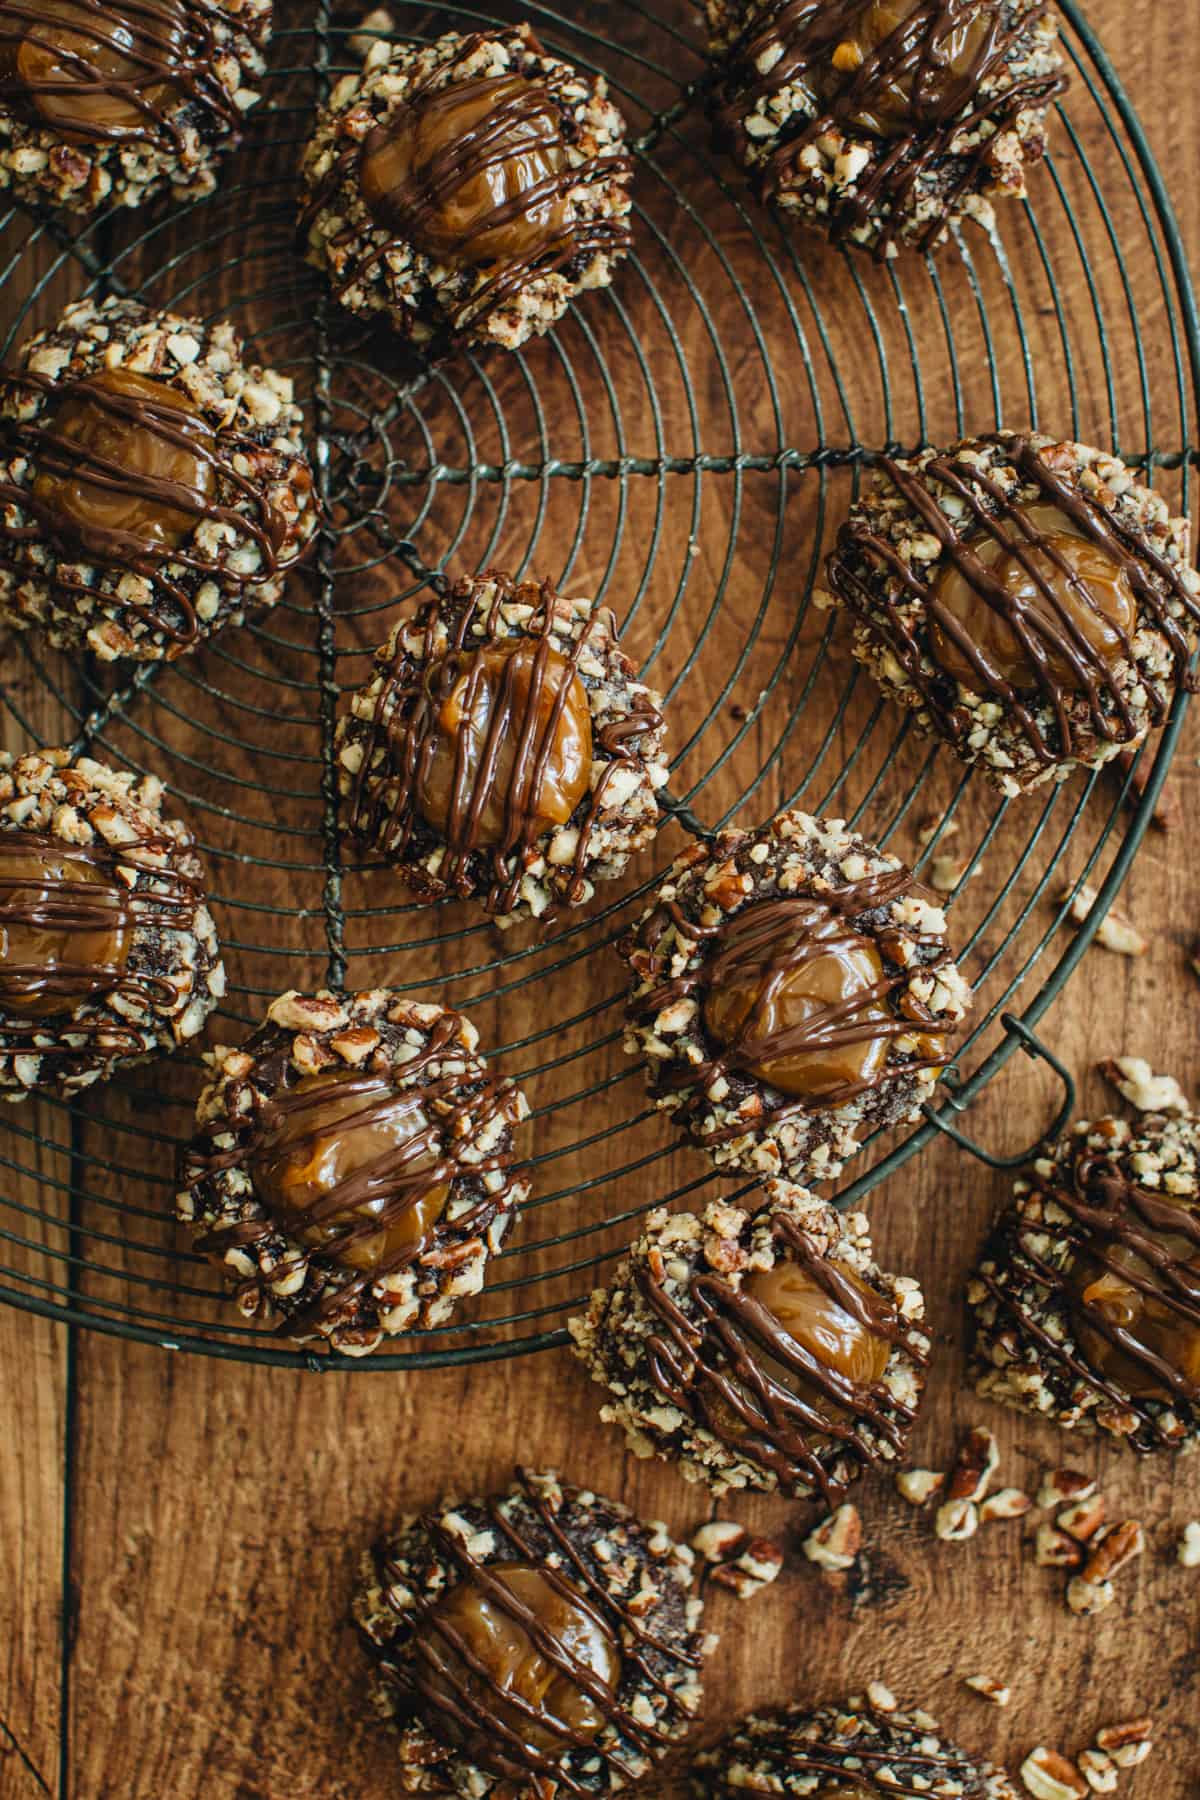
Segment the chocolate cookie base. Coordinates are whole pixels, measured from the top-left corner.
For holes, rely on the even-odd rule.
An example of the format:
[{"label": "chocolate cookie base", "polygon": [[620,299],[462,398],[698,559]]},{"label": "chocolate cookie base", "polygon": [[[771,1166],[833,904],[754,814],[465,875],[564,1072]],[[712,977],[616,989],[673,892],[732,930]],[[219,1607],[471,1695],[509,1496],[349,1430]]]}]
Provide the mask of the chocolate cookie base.
[{"label": "chocolate cookie base", "polygon": [[[533,580],[517,584],[500,571],[460,579],[444,598],[431,600],[414,619],[400,622],[377,654],[374,677],[353,697],[337,728],[340,791],[351,800],[350,828],[391,865],[421,900],[476,898],[495,913],[500,926],[588,903],[598,882],[618,878],[633,855],[654,840],[660,818],[656,795],[668,778],[659,695],[635,679],[633,666],[618,644],[613,613],[585,599],[567,599]],[[421,674],[460,636],[466,649],[544,637],[552,649],[574,663],[588,702],[593,742],[589,787],[566,823],[546,832],[505,858],[505,880],[497,882],[494,853],[487,849],[472,850],[451,883],[441,874],[447,851],[443,837],[403,794],[402,724],[421,700]],[[550,608],[550,631],[540,630]]]},{"label": "chocolate cookie base", "polygon": [[[135,301],[111,300],[99,305],[87,300],[67,307],[59,322],[23,345],[16,372],[0,380],[0,621],[14,628],[40,627],[58,648],[90,650],[102,660],[168,661],[190,650],[226,624],[241,622],[249,608],[265,610],[282,597],[290,571],[317,527],[318,510],[290,378],[244,362],[241,340],[233,327],[151,312]],[[90,559],[86,550],[63,548],[26,502],[37,474],[36,455],[21,447],[20,432],[40,426],[67,385],[117,367],[158,380],[186,397],[237,457],[239,478],[251,485],[253,497],[220,473],[217,478],[222,519],[202,517],[174,557],[166,552],[150,572]],[[283,532],[272,566],[253,533],[266,507]],[[239,516],[247,521],[244,532],[232,523]]]},{"label": "chocolate cookie base", "polygon": [[[340,304],[357,317],[381,316],[399,336],[423,348],[487,342],[513,350],[554,326],[579,293],[608,286],[629,245],[629,172],[622,158],[626,128],[600,77],[585,77],[542,49],[530,26],[523,24],[492,34],[447,34],[425,47],[378,39],[368,52],[361,73],[344,77],[319,115],[302,164],[302,182],[307,205],[303,220],[310,262],[328,274]],[[577,217],[600,241],[559,266],[531,269],[516,291],[491,298],[495,270],[454,266],[395,236],[378,222],[363,199],[357,177],[357,149],[378,122],[401,110],[417,84],[475,81],[513,75],[550,84],[548,105],[578,179],[570,193]]]},{"label": "chocolate cookie base", "polygon": [[1016,1792],[1003,1769],[974,1758],[943,1736],[936,1721],[924,1710],[884,1710],[855,1695],[843,1707],[827,1706],[810,1711],[797,1704],[771,1713],[752,1713],[716,1746],[696,1757],[693,1767],[692,1792],[702,1800],[723,1800],[737,1792],[795,1795],[798,1800],[835,1788],[864,1788],[881,1796],[929,1793],[955,1800],[1016,1800]]},{"label": "chocolate cookie base", "polygon": [[[140,207],[169,187],[176,202],[201,199],[216,189],[222,156],[237,145],[240,135],[213,105],[184,94],[175,105],[167,104],[163,123],[141,140],[66,142],[57,130],[19,115],[10,105],[0,105],[0,190],[8,190],[18,202],[54,206],[85,214],[102,206]],[[204,22],[212,37],[214,53],[206,68],[207,78],[217,83],[240,118],[260,99],[255,87],[266,71],[264,51],[270,35],[274,0],[222,0],[204,7]]]},{"label": "chocolate cookie base", "polygon": [[[927,251],[947,242],[952,222],[967,217],[989,231],[995,226],[994,198],[1024,198],[1027,172],[1046,154],[1048,102],[1063,84],[1065,61],[1057,46],[1058,26],[1042,0],[1015,0],[1003,8],[1016,29],[1001,68],[989,74],[949,127],[913,125],[913,146],[897,164],[898,140],[834,121],[810,143],[798,145],[794,166],[781,170],[771,162],[810,129],[815,103],[802,80],[765,95],[761,90],[764,72],[738,56],[739,39],[762,32],[782,0],[706,0],[712,60],[719,73],[713,103],[719,134],[745,168],[760,197],[832,240],[872,251],[877,258],[894,257],[902,250]],[[899,192],[885,179],[881,193],[864,204],[883,168],[895,168],[904,185]],[[909,180],[910,165],[920,165]]]},{"label": "chocolate cookie base", "polygon": [[[838,820],[820,820],[792,810],[754,831],[727,831],[686,851],[669,870],[645,915],[619,948],[638,978],[630,1002],[625,1048],[645,1061],[653,1103],[671,1116],[726,1174],[739,1171],[811,1185],[835,1178],[869,1131],[914,1119],[936,1085],[938,1069],[921,1066],[915,1033],[890,1038],[886,1070],[877,1084],[839,1104],[801,1103],[755,1075],[732,1069],[713,1078],[695,1076],[720,1050],[711,1041],[695,998],[672,998],[648,1010],[646,1000],[702,971],[713,931],[761,899],[824,895],[853,882],[903,869],[898,859],[876,850]],[[878,945],[884,967],[902,977],[886,1004],[899,1019],[906,997],[929,1009],[945,1032],[952,1032],[969,1009],[970,988],[946,955],[945,918],[938,904],[918,890],[852,917],[850,923]],[[680,929],[674,913],[703,930],[697,938]]]},{"label": "chocolate cookie base", "polygon": [[1192,1202],[1200,1213],[1200,1121],[1190,1114],[1168,1117],[1145,1114],[1134,1126],[1115,1118],[1079,1122],[1033,1168],[1031,1176],[1014,1184],[1014,1202],[998,1221],[966,1290],[975,1328],[969,1375],[979,1393],[992,1400],[1053,1419],[1057,1425],[1089,1434],[1103,1433],[1142,1452],[1164,1449],[1193,1452],[1200,1444],[1200,1404],[1129,1396],[1119,1380],[1097,1374],[1079,1343],[1069,1306],[1047,1278],[1070,1268],[1074,1257],[1072,1219],[1053,1197],[1054,1186],[1068,1180],[1084,1155],[1169,1201]]},{"label": "chocolate cookie base", "polygon": [[[1026,698],[1037,740],[1023,726],[1011,702],[973,689],[943,670],[931,651],[931,627],[926,605],[897,575],[898,566],[928,590],[950,564],[949,552],[883,470],[872,491],[856,503],[827,562],[827,590],[815,595],[818,605],[845,608],[853,624],[852,651],[887,696],[910,710],[923,730],[946,741],[965,763],[979,765],[997,788],[1010,796],[1069,776],[1076,767],[1096,768],[1137,743],[1164,717],[1186,666],[1151,607],[1139,595],[1132,656],[1114,670],[1115,689],[1130,717],[1127,725],[1118,718],[1111,694],[1100,696],[1113,734],[1103,735],[1083,692],[1068,698],[1069,749],[1054,708],[1043,693]],[[1189,564],[1189,521],[1171,516],[1163,497],[1140,485],[1120,460],[1095,449],[1033,433],[1000,432],[989,438],[961,440],[944,455],[958,467],[985,511],[995,514],[995,502],[972,476],[974,470],[1019,503],[1039,500],[1041,488],[1023,477],[1013,461],[1016,447],[1026,442],[1069,490],[1094,504],[1132,555],[1149,552],[1166,564],[1191,599],[1185,609],[1147,560],[1146,570],[1168,616],[1190,644],[1200,612],[1200,578]],[[927,490],[953,528],[968,510],[953,488],[925,473],[941,452],[930,450],[897,466]]]},{"label": "chocolate cookie base", "polygon": [[[512,1170],[514,1130],[529,1113],[525,1098],[509,1081],[492,1081],[477,1051],[478,1035],[468,1020],[445,1009],[375,990],[348,996],[285,994],[270,1005],[265,1022],[242,1048],[220,1047],[207,1058],[213,1074],[197,1105],[198,1133],[181,1157],[177,1214],[232,1285],[239,1310],[251,1321],[281,1320],[287,1335],[302,1342],[323,1339],[348,1355],[367,1355],[388,1337],[447,1323],[459,1301],[481,1290],[489,1257],[502,1246],[530,1184]],[[260,1199],[238,1147],[247,1141],[258,1109],[276,1093],[283,1081],[341,1069],[390,1074],[396,1088],[427,1104],[441,1131],[441,1154],[455,1165],[446,1201],[426,1248],[403,1268],[377,1275],[358,1273],[297,1240]],[[432,1087],[452,1083],[452,1097],[428,1097]]]},{"label": "chocolate cookie base", "polygon": [[81,1001],[68,1016],[29,1020],[0,1007],[0,1097],[14,1101],[41,1090],[69,1096],[126,1068],[172,1051],[197,1037],[225,989],[225,974],[203,889],[204,871],[189,830],[179,821],[163,816],[164,789],[157,777],[118,773],[87,757],[72,763],[67,750],[37,750],[18,757],[0,752],[0,831],[40,835],[111,855],[114,873],[128,888],[131,925],[124,978],[112,990]]},{"label": "chocolate cookie base", "polygon": [[[873,1260],[864,1214],[840,1215],[804,1190],[779,1182],[768,1184],[768,1203],[752,1215],[726,1203],[712,1203],[701,1216],[654,1211],[607,1286],[594,1290],[587,1312],[568,1320],[576,1354],[612,1398],[600,1408],[604,1421],[621,1426],[635,1455],[676,1462],[686,1480],[705,1483],[717,1496],[730,1489],[757,1488],[805,1498],[817,1493],[833,1505],[867,1465],[897,1466],[923,1392],[930,1341],[921,1326],[925,1304],[917,1281],[881,1271]],[[671,1350],[671,1336],[650,1294],[660,1286],[670,1309],[679,1313],[704,1347],[697,1353],[714,1367],[728,1368],[728,1357],[716,1341],[694,1287],[698,1278],[718,1278],[737,1290],[747,1276],[796,1260],[787,1240],[773,1229],[781,1222],[795,1226],[821,1255],[838,1262],[893,1306],[907,1328],[903,1342],[892,1345],[880,1386],[886,1430],[869,1417],[855,1417],[848,1438],[808,1433],[818,1467],[805,1478],[773,1466],[745,1435],[735,1444],[707,1425],[702,1412],[679,1404],[661,1385],[660,1373]]]},{"label": "chocolate cookie base", "polygon": [[[701,1663],[713,1644],[701,1634],[703,1603],[693,1591],[692,1552],[672,1540],[664,1524],[640,1522],[624,1505],[562,1481],[555,1472],[521,1471],[508,1491],[491,1502],[448,1497],[434,1514],[403,1521],[396,1532],[365,1554],[353,1611],[376,1668],[369,1694],[379,1714],[398,1728],[396,1777],[403,1792],[452,1792],[477,1800],[495,1790],[509,1800],[541,1800],[552,1779],[555,1791],[606,1794],[645,1774],[685,1736],[702,1700]],[[610,1716],[593,1743],[561,1752],[558,1776],[517,1780],[477,1766],[432,1730],[415,1683],[414,1630],[427,1607],[461,1576],[461,1566],[434,1541],[437,1530],[450,1534],[472,1559],[485,1565],[514,1558],[536,1565],[544,1561],[568,1577],[607,1621],[623,1657],[613,1700],[637,1731]]]}]

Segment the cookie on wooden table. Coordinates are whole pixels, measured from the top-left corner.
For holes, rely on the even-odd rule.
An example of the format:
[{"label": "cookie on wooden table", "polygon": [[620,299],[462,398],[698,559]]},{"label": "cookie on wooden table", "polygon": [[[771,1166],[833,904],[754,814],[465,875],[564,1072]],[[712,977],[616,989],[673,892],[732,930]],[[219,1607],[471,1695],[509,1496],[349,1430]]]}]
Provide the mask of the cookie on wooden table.
[{"label": "cookie on wooden table", "polygon": [[73,762],[65,749],[42,749],[20,755],[0,752],[0,1096],[11,1101],[40,1090],[69,1095],[195,1039],[225,990],[225,975],[206,898],[204,869],[187,826],[163,814],[164,789],[157,777],[115,771],[86,756]]},{"label": "cookie on wooden table", "polygon": [[16,370],[0,377],[0,621],[14,628],[40,627],[57,647],[88,650],[103,659],[173,660],[249,610],[273,606],[317,525],[318,509],[290,378],[244,361],[243,343],[232,325],[155,312],[131,299],[69,305],[58,322],[23,345]]},{"label": "cookie on wooden table", "polygon": [[808,1185],[835,1177],[869,1131],[913,1119],[931,1095],[970,1004],[970,989],[952,960],[942,906],[895,856],[877,850],[839,821],[788,810],[756,830],[729,830],[689,848],[668,871],[646,913],[620,946],[637,982],[628,1005],[627,1051],[644,1059],[653,1097],[726,1174],[740,1170]]},{"label": "cookie on wooden table", "polygon": [[366,1555],[353,1610],[375,1665],[371,1698],[399,1733],[395,1752],[397,1785],[405,1792],[453,1791],[467,1799],[541,1800],[546,1794],[601,1795],[634,1786],[684,1738],[702,1699],[701,1668],[712,1643],[701,1634],[702,1602],[695,1590],[691,1551],[673,1541],[665,1524],[641,1521],[624,1506],[548,1472],[520,1470],[508,1491],[485,1500],[448,1497],[434,1512],[407,1520]]},{"label": "cookie on wooden table", "polygon": [[336,298],[351,314],[382,317],[399,336],[418,345],[492,343],[514,350],[552,327],[581,292],[607,286],[630,245],[630,161],[625,152],[625,125],[600,76],[586,76],[544,49],[527,23],[496,31],[446,35],[424,45],[377,38],[358,73],[344,77],[319,115],[303,159],[304,229],[310,262],[327,272]]},{"label": "cookie on wooden table", "polygon": [[701,1215],[655,1211],[605,1287],[595,1289],[587,1312],[568,1321],[578,1356],[612,1397],[601,1408],[602,1419],[622,1426],[633,1452],[677,1462],[687,1480],[704,1482],[718,1495],[731,1488],[758,1488],[837,1503],[865,1467],[895,1469],[903,1459],[926,1379],[931,1343],[923,1324],[924,1300],[916,1280],[883,1272],[874,1262],[864,1214],[840,1214],[801,1188],[774,1181],[757,1213],[716,1201]]},{"label": "cookie on wooden table", "polygon": [[1200,1119],[1186,1113],[1173,1116],[1145,1115],[1134,1124],[1115,1118],[1079,1122],[1015,1185],[1013,1202],[999,1220],[967,1289],[975,1326],[972,1371],[979,1393],[1052,1419],[1061,1426],[1106,1434],[1143,1452],[1164,1448],[1190,1452],[1200,1446]]},{"label": "cookie on wooden table", "polygon": [[699,1800],[733,1800],[733,1795],[770,1793],[805,1800],[878,1800],[929,1794],[948,1800],[1016,1800],[1015,1789],[1002,1769],[972,1756],[944,1736],[936,1721],[926,1711],[885,1708],[857,1695],[843,1705],[810,1710],[798,1704],[776,1711],[750,1714],[712,1749],[702,1753],[693,1763],[692,1790]]},{"label": "cookie on wooden table", "polygon": [[487,1071],[473,1024],[456,1012],[379,989],[351,995],[286,993],[270,1004],[264,1022],[243,1047],[221,1047],[210,1055],[211,1077],[197,1104],[197,1134],[182,1154],[177,1213],[232,1284],[239,1309],[250,1319],[279,1320],[294,1340],[324,1339],[347,1354],[366,1355],[388,1337],[448,1322],[460,1300],[481,1290],[488,1260],[504,1242],[530,1184],[515,1170],[513,1133],[529,1112],[524,1096],[510,1081]]},{"label": "cookie on wooden table", "polygon": [[873,488],[855,504],[827,561],[827,591],[816,600],[845,609],[853,624],[853,652],[887,695],[912,711],[923,729],[945,740],[963,761],[979,766],[1009,796],[1108,762],[1163,723],[1185,678],[1200,616],[1200,578],[1190,564],[1190,527],[1117,458],[1087,446],[1007,430],[904,460],[883,459]]}]

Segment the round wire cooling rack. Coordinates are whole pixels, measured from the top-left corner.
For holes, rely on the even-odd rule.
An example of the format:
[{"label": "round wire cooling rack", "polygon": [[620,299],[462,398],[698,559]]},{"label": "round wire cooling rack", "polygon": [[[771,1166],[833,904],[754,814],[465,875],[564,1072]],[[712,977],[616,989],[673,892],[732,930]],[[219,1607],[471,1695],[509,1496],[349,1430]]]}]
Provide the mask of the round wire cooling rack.
[{"label": "round wire cooling rack", "polygon": [[[622,970],[609,947],[638,914],[657,875],[687,839],[794,804],[842,816],[922,869],[953,860],[952,931],[978,1001],[940,1112],[907,1137],[869,1143],[841,1199],[861,1196],[904,1161],[954,1120],[1018,1047],[1041,1053],[1032,1029],[1067,981],[1132,862],[1175,747],[1187,701],[1133,767],[1006,802],[913,732],[855,671],[836,623],[810,597],[823,552],[875,455],[1012,423],[1108,444],[1187,511],[1200,392],[1200,328],[1183,250],[1163,181],[1116,74],[1072,0],[1061,0],[1071,81],[1028,203],[1006,205],[997,235],[958,235],[942,255],[881,267],[797,236],[752,203],[737,170],[712,149],[703,109],[702,27],[687,0],[627,0],[616,35],[604,4],[455,7],[391,0],[393,34],[416,39],[528,17],[547,46],[606,76],[635,138],[635,251],[609,291],[585,297],[553,336],[522,351],[419,367],[338,314],[295,252],[295,171],[314,108],[365,47],[322,0],[280,5],[272,71],[244,148],[209,201],[71,226],[10,208],[0,219],[7,353],[72,297],[116,292],[240,326],[256,358],[290,372],[305,403],[327,522],[310,565],[276,609],[176,664],[123,678],[17,639],[3,691],[9,743],[68,742],[121,766],[162,774],[205,849],[231,984],[210,1036],[243,1036],[284,987],[392,985],[459,1005],[532,1101],[526,1150],[535,1192],[483,1295],[449,1326],[412,1335],[361,1363],[295,1346],[239,1316],[172,1222],[173,1160],[199,1084],[199,1053],[134,1074],[69,1106],[48,1100],[5,1109],[0,1125],[0,1300],[80,1326],[220,1357],[314,1367],[415,1367],[509,1356],[563,1342],[562,1322],[653,1205],[700,1198],[713,1177],[646,1105],[640,1071],[621,1054]],[[339,696],[360,684],[391,617],[433,571],[491,564],[542,574],[613,607],[642,673],[665,694],[674,743],[668,821],[656,847],[578,918],[506,939],[466,906],[411,906],[384,871],[358,868],[343,844],[331,743]],[[1082,932],[1060,929],[1082,883],[1101,894]]]}]

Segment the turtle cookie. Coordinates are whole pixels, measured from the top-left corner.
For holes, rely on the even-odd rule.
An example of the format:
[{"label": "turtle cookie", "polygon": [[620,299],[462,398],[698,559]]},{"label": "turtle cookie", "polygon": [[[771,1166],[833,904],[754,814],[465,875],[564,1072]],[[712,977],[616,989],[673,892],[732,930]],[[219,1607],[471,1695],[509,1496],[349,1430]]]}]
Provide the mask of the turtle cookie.
[{"label": "turtle cookie", "polygon": [[1045,155],[1048,106],[1067,86],[1055,17],[1040,0],[706,0],[716,80],[713,103],[719,134],[746,168],[758,196],[838,243],[865,247],[881,260],[908,249],[927,252],[946,240],[953,222],[966,216],[990,230],[994,224],[992,197],[1024,197],[1027,171]]},{"label": "turtle cookie", "polygon": [[49,204],[87,213],[101,205],[138,207],[168,186],[180,201],[203,197],[216,188],[220,158],[240,141],[243,116],[259,100],[255,85],[265,72],[264,51],[272,23],[272,0],[0,0],[0,185],[23,202]]},{"label": "turtle cookie", "polygon": [[349,1355],[365,1355],[391,1335],[446,1324],[460,1299],[481,1290],[488,1258],[504,1243],[529,1184],[514,1168],[513,1132],[529,1112],[524,1096],[506,1079],[488,1074],[473,1025],[458,1013],[376,990],[352,995],[286,993],[271,1004],[264,1023],[242,1048],[218,1048],[209,1059],[213,1074],[197,1105],[197,1134],[181,1157],[177,1215],[192,1228],[196,1247],[220,1265],[246,1318],[281,1321],[286,1335],[302,1341],[322,1338]]},{"label": "turtle cookie", "polygon": [[520,1471],[508,1491],[484,1501],[449,1497],[432,1514],[408,1520],[366,1555],[354,1612],[375,1666],[371,1697],[380,1713],[398,1726],[397,1777],[402,1792],[453,1792],[472,1800],[494,1793],[508,1800],[539,1800],[547,1794],[602,1795],[637,1784],[684,1737],[701,1701],[701,1664],[712,1643],[701,1635],[702,1600],[693,1592],[692,1553],[672,1540],[663,1523],[643,1523],[622,1505],[545,1472]]},{"label": "turtle cookie", "polygon": [[902,462],[883,457],[874,490],[856,503],[827,562],[828,592],[817,603],[843,607],[853,622],[853,652],[888,696],[913,711],[923,729],[945,740],[963,761],[977,765],[1010,796],[1110,760],[1163,722],[1186,675],[1200,613],[1200,579],[1189,562],[1189,525],[1113,456],[1034,433],[1001,432]]},{"label": "turtle cookie", "polygon": [[[852,1696],[844,1705],[809,1710],[798,1703],[778,1711],[750,1714],[712,1748],[694,1759],[691,1788],[698,1800],[731,1800],[738,1794],[795,1796],[795,1800],[896,1800],[897,1796],[936,1795],[947,1800],[1016,1800],[1016,1792],[1003,1770],[972,1756],[944,1737],[935,1719],[923,1710],[900,1711],[885,1688],[877,1701]],[[877,1694],[882,1684],[872,1683],[871,1694]]]},{"label": "turtle cookie", "polygon": [[578,1356],[611,1395],[600,1416],[623,1427],[633,1452],[677,1462],[686,1479],[706,1483],[715,1494],[746,1486],[837,1503],[864,1467],[895,1468],[903,1457],[922,1394],[931,1345],[923,1326],[924,1300],[915,1280],[884,1273],[874,1264],[864,1215],[840,1215],[804,1190],[774,1181],[766,1204],[752,1215],[728,1203],[712,1203],[702,1216],[654,1211],[608,1285],[593,1292],[587,1313],[568,1321]]},{"label": "turtle cookie", "polygon": [[1200,1443],[1200,1120],[1188,1113],[1175,1116],[1144,1115],[1134,1126],[1113,1117],[1078,1123],[1015,1185],[1013,1203],[1000,1219],[967,1289],[975,1327],[972,1375],[980,1392],[989,1398],[1052,1417],[1060,1426],[1107,1434],[1145,1453],[1159,1449],[1195,1450]]},{"label": "turtle cookie", "polygon": [[0,621],[16,628],[40,626],[57,647],[90,650],[103,660],[173,660],[249,609],[272,606],[317,526],[318,509],[289,378],[246,363],[234,327],[152,312],[132,300],[71,305],[56,326],[28,340],[15,371],[0,379]]},{"label": "turtle cookie", "polygon": [[163,814],[164,789],[157,778],[116,772],[87,757],[72,762],[66,750],[36,750],[20,756],[0,753],[0,1095],[12,1101],[43,1090],[69,1096],[128,1067],[172,1051],[196,1037],[225,990],[225,975],[204,890],[204,870],[188,828]]},{"label": "turtle cookie", "polygon": [[460,580],[398,624],[378,653],[373,678],[354,697],[337,733],[341,790],[350,799],[350,828],[424,900],[475,898],[503,925],[587,903],[597,882],[621,875],[631,855],[653,841],[661,817],[655,794],[667,781],[660,696],[638,681],[618,642],[610,609],[557,595],[550,585],[489,571]]},{"label": "turtle cookie", "polygon": [[359,74],[343,78],[319,116],[303,160],[303,227],[310,261],[327,272],[339,303],[357,316],[382,316],[401,337],[421,346],[490,343],[514,350],[554,325],[581,291],[607,286],[630,245],[630,169],[623,118],[608,98],[604,78],[582,76],[568,63],[544,50],[528,24],[490,33],[448,34],[425,46],[377,38]]},{"label": "turtle cookie", "polygon": [[652,1097],[725,1172],[745,1171],[807,1185],[835,1178],[868,1131],[912,1120],[930,1097],[969,1007],[970,991],[951,958],[943,909],[898,859],[875,849],[837,821],[788,810],[757,831],[731,830],[689,848],[666,873],[647,912],[619,947],[635,976],[624,1046],[646,1063]]}]

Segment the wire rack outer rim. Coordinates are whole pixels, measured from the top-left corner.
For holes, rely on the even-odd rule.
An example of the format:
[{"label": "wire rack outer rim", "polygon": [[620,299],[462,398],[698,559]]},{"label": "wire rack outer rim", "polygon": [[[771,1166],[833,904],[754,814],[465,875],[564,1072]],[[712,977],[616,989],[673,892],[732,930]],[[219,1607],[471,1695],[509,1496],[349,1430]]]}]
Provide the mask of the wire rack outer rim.
[{"label": "wire rack outer rim", "polygon": [[[1036,1027],[1073,974],[1123,885],[1149,825],[1172,761],[1190,702],[1187,691],[1178,693],[1160,740],[1152,770],[1094,905],[1047,978],[1019,1015],[1006,1015],[1004,1038],[938,1114],[926,1107],[926,1122],[830,1201],[840,1208],[860,1199],[926,1147],[941,1128],[939,1120],[959,1117],[1019,1048],[1036,1055]],[[109,1317],[0,1285],[0,1303],[48,1320],[169,1351],[187,1352],[221,1360],[325,1373],[459,1367],[504,1360],[566,1346],[570,1340],[565,1328],[529,1333],[499,1342],[480,1341],[450,1348],[400,1352],[377,1351],[360,1359],[334,1351],[290,1350],[155,1329],[116,1317]],[[1170,195],[1137,113],[1114,66],[1076,0],[1058,0],[1061,9],[1087,53],[1129,137],[1166,248],[1187,349],[1192,402],[1200,413],[1200,313],[1182,234]],[[329,0],[319,0],[313,29],[318,45],[317,69],[328,63]],[[313,401],[319,421],[324,408],[320,376],[328,376],[329,360],[317,353],[318,380]],[[330,974],[345,974],[344,956],[337,942],[330,943]],[[326,861],[326,878],[340,885],[340,860],[333,845]],[[318,449],[326,458],[336,435],[318,426]],[[331,592],[332,572],[319,554],[320,587]]]}]

